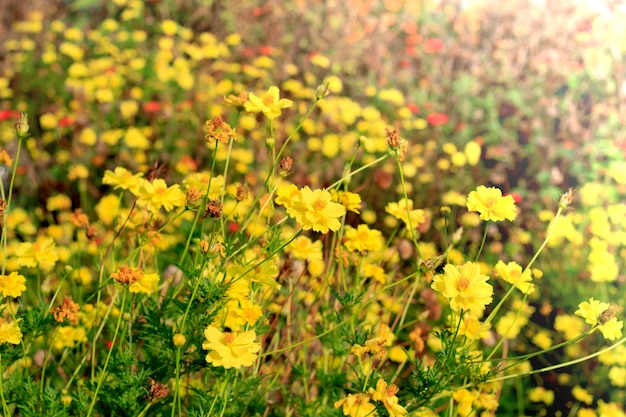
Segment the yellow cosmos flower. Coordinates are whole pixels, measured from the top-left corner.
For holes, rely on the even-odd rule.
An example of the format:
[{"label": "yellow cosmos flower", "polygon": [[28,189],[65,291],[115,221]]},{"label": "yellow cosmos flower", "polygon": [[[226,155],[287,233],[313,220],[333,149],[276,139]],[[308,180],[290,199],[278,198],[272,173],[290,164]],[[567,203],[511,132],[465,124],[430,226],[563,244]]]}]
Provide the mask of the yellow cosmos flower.
[{"label": "yellow cosmos flower", "polygon": [[469,193],[466,205],[469,211],[476,211],[480,213],[481,220],[490,221],[515,220],[517,213],[514,199],[511,195],[503,196],[500,189],[493,187],[478,186],[476,190]]},{"label": "yellow cosmos flower", "polygon": [[330,192],[324,189],[311,190],[308,186],[304,186],[295,197],[292,203],[292,207],[287,210],[288,214],[296,219],[297,222],[301,224],[304,230],[311,230],[325,234],[331,231],[337,231],[341,225],[339,219],[347,213],[345,207],[341,204],[332,202]]},{"label": "yellow cosmos flower", "polygon": [[292,101],[287,99],[279,99],[279,89],[275,86],[271,86],[260,98],[253,93],[249,93],[248,100],[244,104],[246,112],[257,113],[261,112],[270,120],[279,117],[282,109],[287,108],[292,106]]},{"label": "yellow cosmos flower", "polygon": [[144,179],[136,194],[138,197],[138,204],[146,206],[151,213],[156,213],[163,207],[166,211],[170,211],[175,207],[179,207],[184,205],[186,201],[186,196],[180,189],[178,184],[168,187],[166,183],[163,179],[155,179],[152,183]]},{"label": "yellow cosmos flower", "polygon": [[55,265],[59,258],[58,253],[56,249],[54,240],[52,238],[38,237],[35,243],[25,242],[21,243],[15,251],[18,258],[17,262],[20,266],[31,267],[36,267],[38,266],[45,270],[50,270]]},{"label": "yellow cosmos flower", "polygon": [[251,366],[258,357],[257,353],[260,349],[260,344],[255,342],[256,337],[256,333],[252,330],[244,332],[222,332],[214,326],[209,325],[204,332],[206,340],[201,347],[205,350],[210,350],[206,357],[206,361],[215,366],[221,366],[227,369],[232,368],[239,368],[242,366]]},{"label": "yellow cosmos flower", "polygon": [[16,272],[13,272],[8,275],[0,275],[0,291],[4,297],[10,296],[15,298],[20,296],[22,292],[26,290],[25,284],[26,280],[24,276],[20,275]]},{"label": "yellow cosmos flower", "polygon": [[614,340],[619,339],[622,335],[623,322],[616,319],[615,313],[611,307],[610,304],[596,300],[592,297],[588,302],[581,302],[578,309],[575,314],[585,319],[586,323],[596,326],[597,325],[605,338],[609,340]]},{"label": "yellow cosmos flower", "polygon": [[143,274],[140,279],[130,284],[128,288],[131,293],[142,293],[150,294],[158,289],[159,275],[155,273],[151,273],[149,274]]},{"label": "yellow cosmos flower", "polygon": [[349,394],[346,398],[335,402],[334,404],[334,408],[338,408],[342,407],[343,415],[353,417],[363,417],[376,415],[376,406],[370,402],[370,396],[361,394]]},{"label": "yellow cosmos flower", "polygon": [[134,174],[124,168],[120,167],[116,167],[114,171],[106,170],[104,176],[103,180],[103,184],[112,185],[115,189],[132,190],[136,190],[142,183],[141,177],[143,176],[143,173]]},{"label": "yellow cosmos flower", "polygon": [[376,229],[370,230],[368,226],[364,224],[360,224],[356,229],[350,226],[346,226],[344,237],[345,239],[344,244],[347,250],[351,252],[358,251],[358,252],[373,251],[378,251],[382,249],[383,243],[382,233]]},{"label": "yellow cosmos flower", "polygon": [[532,281],[531,270],[523,271],[521,266],[515,262],[510,262],[507,264],[500,260],[496,265],[494,269],[497,275],[501,277],[505,281],[513,285],[525,294],[531,294],[536,289]]},{"label": "yellow cosmos flower", "polygon": [[9,343],[17,345],[21,343],[22,335],[21,330],[19,326],[19,319],[15,321],[9,323],[0,318],[0,344]]},{"label": "yellow cosmos flower", "polygon": [[484,310],[485,306],[492,302],[493,288],[487,281],[489,278],[487,275],[481,274],[479,264],[472,262],[467,262],[461,266],[449,264],[444,267],[444,274],[436,275],[431,286],[432,288],[442,294],[449,300],[451,308],[456,312],[465,311],[469,311],[473,314],[480,315]]},{"label": "yellow cosmos flower", "polygon": [[392,202],[387,204],[385,211],[396,219],[401,220],[406,224],[416,229],[421,224],[426,222],[425,212],[421,209],[413,209],[413,201],[404,198],[397,202]]},{"label": "yellow cosmos flower", "polygon": [[399,390],[397,386],[393,384],[389,385],[381,378],[379,378],[376,385],[376,389],[369,387],[369,393],[372,395],[372,399],[376,401],[381,401],[389,413],[390,417],[402,416],[408,413],[406,409],[398,404],[398,397],[395,395]]}]

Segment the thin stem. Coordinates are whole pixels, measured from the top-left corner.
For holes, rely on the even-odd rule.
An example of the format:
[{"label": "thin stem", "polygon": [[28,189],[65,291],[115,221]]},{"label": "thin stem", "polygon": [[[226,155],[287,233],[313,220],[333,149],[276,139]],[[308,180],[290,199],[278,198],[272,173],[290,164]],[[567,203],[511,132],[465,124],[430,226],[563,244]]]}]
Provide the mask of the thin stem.
[{"label": "thin stem", "polygon": [[94,393],[93,398],[86,417],[90,417],[94,408],[97,399],[98,393],[103,383],[106,376],[106,371],[114,349],[115,343],[124,314],[126,299],[127,292],[125,288],[122,297],[122,303],[115,330],[103,369],[102,368],[100,379]]}]

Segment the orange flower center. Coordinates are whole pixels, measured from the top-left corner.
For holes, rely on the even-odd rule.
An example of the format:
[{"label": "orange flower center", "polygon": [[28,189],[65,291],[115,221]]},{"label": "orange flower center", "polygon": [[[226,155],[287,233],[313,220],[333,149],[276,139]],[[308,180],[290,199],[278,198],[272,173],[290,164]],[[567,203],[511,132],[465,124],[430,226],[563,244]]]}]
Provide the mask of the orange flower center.
[{"label": "orange flower center", "polygon": [[234,341],[235,338],[233,334],[231,333],[224,333],[224,338],[225,342],[227,345],[231,345]]},{"label": "orange flower center", "polygon": [[321,200],[317,200],[312,203],[312,207],[317,211],[319,211],[323,210],[326,206],[326,202],[325,202]]},{"label": "orange flower center", "polygon": [[459,279],[458,284],[460,290],[464,290],[468,288],[470,283],[470,282],[466,277],[465,279],[464,277]]}]

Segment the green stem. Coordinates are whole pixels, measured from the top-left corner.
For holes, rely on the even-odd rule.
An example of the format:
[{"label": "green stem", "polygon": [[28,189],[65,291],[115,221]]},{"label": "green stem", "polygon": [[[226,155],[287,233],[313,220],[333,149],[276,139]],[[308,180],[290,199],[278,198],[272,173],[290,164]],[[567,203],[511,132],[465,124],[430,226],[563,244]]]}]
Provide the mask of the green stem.
[{"label": "green stem", "polygon": [[[3,381],[4,377],[0,377],[0,395],[0,399],[2,403],[3,413],[6,417],[10,415],[8,407],[4,396]],[[0,356],[0,376],[3,374],[2,368],[1,353]]]},{"label": "green stem", "polygon": [[94,393],[93,398],[86,417],[90,417],[92,413],[97,399],[98,393],[103,383],[106,376],[106,371],[113,352],[119,329],[121,325],[122,318],[124,314],[126,299],[127,290],[125,288],[124,290],[122,299],[122,303],[115,330],[103,369],[102,368],[100,379]]},{"label": "green stem", "polygon": [[489,227],[489,223],[487,221],[485,224],[485,228],[482,239],[481,244],[478,251],[474,262],[478,262],[478,261],[483,250],[485,245]]}]

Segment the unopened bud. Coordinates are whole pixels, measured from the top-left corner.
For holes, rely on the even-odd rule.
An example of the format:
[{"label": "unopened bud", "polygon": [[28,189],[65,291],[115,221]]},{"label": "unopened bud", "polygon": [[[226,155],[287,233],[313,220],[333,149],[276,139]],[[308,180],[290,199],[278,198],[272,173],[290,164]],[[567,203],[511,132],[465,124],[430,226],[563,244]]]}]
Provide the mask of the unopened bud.
[{"label": "unopened bud", "polygon": [[25,113],[21,113],[15,126],[16,133],[19,138],[24,138],[28,135],[29,129],[29,119],[27,114]]},{"label": "unopened bud", "polygon": [[173,343],[175,347],[182,347],[186,342],[186,338],[183,334],[179,333],[173,336]]},{"label": "unopened bud", "polygon": [[559,208],[563,209],[564,211],[573,201],[573,197],[574,189],[570,188],[567,192],[562,195],[559,202]]}]

